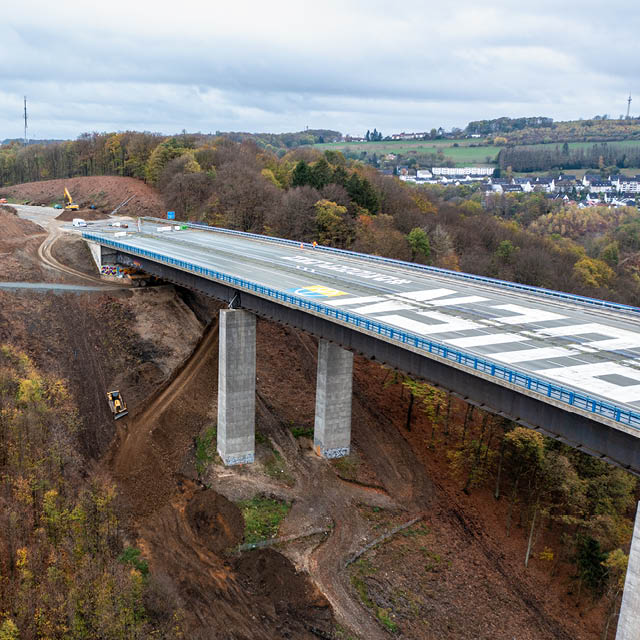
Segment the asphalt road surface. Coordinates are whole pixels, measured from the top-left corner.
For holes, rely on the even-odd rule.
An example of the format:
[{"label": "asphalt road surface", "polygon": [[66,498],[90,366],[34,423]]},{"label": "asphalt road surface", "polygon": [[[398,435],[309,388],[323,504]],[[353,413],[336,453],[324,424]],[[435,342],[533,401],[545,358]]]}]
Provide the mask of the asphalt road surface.
[{"label": "asphalt road surface", "polygon": [[158,231],[162,224],[143,222],[140,233],[134,228],[126,229],[126,236],[112,237],[120,229],[94,225],[89,231],[139,248],[156,252],[349,311],[560,385],[635,411],[640,410],[640,315],[601,309],[489,284],[466,281],[444,275],[422,272],[399,265],[389,265],[352,257],[205,230]]}]

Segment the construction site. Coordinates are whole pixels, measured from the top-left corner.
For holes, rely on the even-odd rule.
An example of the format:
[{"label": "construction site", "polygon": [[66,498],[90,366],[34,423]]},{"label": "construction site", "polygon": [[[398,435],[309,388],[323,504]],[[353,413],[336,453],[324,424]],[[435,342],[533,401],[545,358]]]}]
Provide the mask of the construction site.
[{"label": "construction site", "polygon": [[[462,400],[448,400],[445,428],[434,433],[434,416],[416,409],[411,416],[412,397],[398,372],[356,355],[354,363],[351,454],[331,462],[316,455],[312,441],[317,360],[316,339],[302,331],[257,318],[256,443],[254,465],[224,466],[215,451],[218,371],[218,314],[226,304],[131,270],[98,270],[74,220],[109,220],[109,224],[135,225],[138,216],[161,216],[167,207],[154,189],[132,178],[91,177],[38,182],[3,188],[0,194],[14,204],[0,205],[0,344],[14,344],[42,368],[66,379],[80,418],[79,440],[85,467],[114,481],[125,536],[141,553],[166,596],[183,611],[184,637],[256,640],[335,638],[385,639],[492,638],[591,640],[600,639],[606,604],[575,588],[571,564],[563,559],[552,565],[539,553],[525,569],[526,536],[517,522],[511,535],[504,527],[509,502],[495,500],[491,487],[469,491],[440,445],[462,430],[486,428],[479,413],[471,415]],[[536,542],[539,550],[555,546],[557,533],[550,525]]]}]

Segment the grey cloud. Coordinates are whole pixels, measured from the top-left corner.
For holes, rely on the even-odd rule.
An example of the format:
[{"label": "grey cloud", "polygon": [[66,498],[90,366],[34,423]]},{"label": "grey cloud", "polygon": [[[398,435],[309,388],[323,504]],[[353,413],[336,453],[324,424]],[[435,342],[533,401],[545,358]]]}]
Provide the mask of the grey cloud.
[{"label": "grey cloud", "polygon": [[468,120],[503,115],[549,115],[560,119],[621,111],[626,91],[633,90],[638,46],[633,27],[640,11],[628,3],[558,2],[543,1],[515,9],[513,2],[499,1],[486,8],[468,0],[457,2],[455,11],[428,3],[412,3],[409,13],[383,2],[324,3],[313,11],[296,2],[250,3],[226,12],[187,0],[174,17],[162,9],[120,20],[106,12],[93,21],[74,17],[67,4],[54,17],[19,9],[4,27],[0,93],[0,138],[19,135],[21,96],[26,93],[30,98],[33,132],[40,131],[40,137],[74,136],[84,131],[134,128],[165,131],[233,129],[284,131],[308,126],[336,128],[356,134],[374,126],[392,131],[467,124]]}]

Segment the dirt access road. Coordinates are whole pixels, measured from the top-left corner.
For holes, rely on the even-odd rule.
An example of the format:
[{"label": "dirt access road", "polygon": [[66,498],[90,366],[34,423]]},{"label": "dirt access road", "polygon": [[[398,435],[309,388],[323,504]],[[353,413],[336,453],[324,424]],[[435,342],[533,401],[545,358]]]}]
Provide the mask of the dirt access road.
[{"label": "dirt access road", "polygon": [[62,211],[49,207],[45,207],[25,205],[10,205],[17,210],[18,216],[35,223],[47,230],[48,234],[46,238],[38,248],[38,256],[44,266],[62,275],[88,282],[105,289],[114,289],[114,285],[102,281],[96,270],[96,275],[89,275],[59,261],[52,253],[53,247],[62,234],[66,233],[79,234],[80,232],[73,228],[70,223],[61,221],[56,219]]}]

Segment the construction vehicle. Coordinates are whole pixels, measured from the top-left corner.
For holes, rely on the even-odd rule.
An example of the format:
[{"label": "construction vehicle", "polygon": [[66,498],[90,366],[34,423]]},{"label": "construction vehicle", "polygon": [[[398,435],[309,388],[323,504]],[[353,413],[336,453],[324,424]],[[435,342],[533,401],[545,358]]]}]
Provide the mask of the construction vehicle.
[{"label": "construction vehicle", "polygon": [[116,420],[128,415],[128,410],[119,390],[114,390],[107,393],[107,397],[109,404],[111,410]]},{"label": "construction vehicle", "polygon": [[73,210],[78,210],[79,208],[78,204],[75,203],[72,198],[67,188],[65,186],[64,191],[65,201],[66,203],[64,209],[68,211]]},{"label": "construction vehicle", "polygon": [[157,282],[157,278],[138,269],[127,267],[121,269],[124,280],[134,287],[144,287],[150,284]]}]

